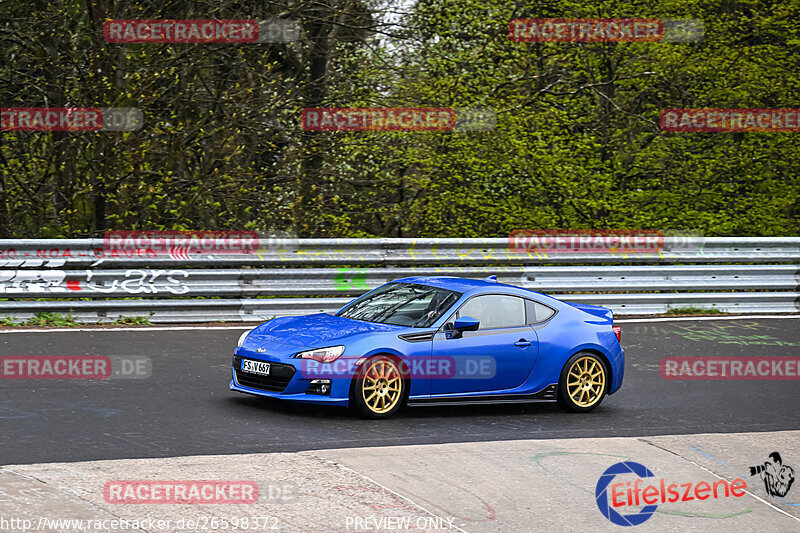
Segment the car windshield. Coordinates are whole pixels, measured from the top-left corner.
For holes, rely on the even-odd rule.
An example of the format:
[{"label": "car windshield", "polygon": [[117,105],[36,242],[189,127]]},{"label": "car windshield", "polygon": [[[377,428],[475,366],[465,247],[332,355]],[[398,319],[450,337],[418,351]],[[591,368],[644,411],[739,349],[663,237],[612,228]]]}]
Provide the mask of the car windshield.
[{"label": "car windshield", "polygon": [[388,324],[415,327],[428,327],[459,299],[460,293],[444,289],[423,285],[407,283],[390,283],[360,297],[339,312],[338,316],[359,320]]}]

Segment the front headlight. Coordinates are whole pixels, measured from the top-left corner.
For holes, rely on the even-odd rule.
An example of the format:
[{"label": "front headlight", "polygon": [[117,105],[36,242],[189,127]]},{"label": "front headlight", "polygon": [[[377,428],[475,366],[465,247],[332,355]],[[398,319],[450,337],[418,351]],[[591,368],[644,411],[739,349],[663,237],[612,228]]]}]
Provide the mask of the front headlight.
[{"label": "front headlight", "polygon": [[341,345],[338,346],[328,347],[301,352],[296,354],[294,358],[312,359],[320,362],[327,363],[333,362],[341,356],[345,350],[345,346]]},{"label": "front headlight", "polygon": [[246,331],[242,333],[238,340],[237,345],[237,347],[242,347],[243,343],[245,339],[255,328]]}]

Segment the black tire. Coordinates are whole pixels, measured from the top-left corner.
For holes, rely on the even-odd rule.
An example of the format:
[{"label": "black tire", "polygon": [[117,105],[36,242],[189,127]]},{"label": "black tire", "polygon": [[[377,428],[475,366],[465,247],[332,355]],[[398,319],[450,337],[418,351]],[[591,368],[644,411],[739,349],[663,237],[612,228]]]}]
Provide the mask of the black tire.
[{"label": "black tire", "polygon": [[606,394],[609,386],[610,374],[607,366],[601,357],[593,352],[582,351],[573,355],[567,362],[563,368],[559,382],[557,398],[558,403],[563,409],[573,412],[588,412],[599,406]]},{"label": "black tire", "polygon": [[385,419],[394,416],[404,405],[407,395],[407,382],[400,367],[392,358],[385,356],[375,356],[364,362],[353,380],[350,393],[350,405],[358,414],[371,419]]}]

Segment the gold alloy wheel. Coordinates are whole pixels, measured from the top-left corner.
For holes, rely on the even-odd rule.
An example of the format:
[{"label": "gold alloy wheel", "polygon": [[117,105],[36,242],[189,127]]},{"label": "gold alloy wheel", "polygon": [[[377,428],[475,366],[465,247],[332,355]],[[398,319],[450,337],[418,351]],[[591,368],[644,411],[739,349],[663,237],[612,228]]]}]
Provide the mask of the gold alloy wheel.
[{"label": "gold alloy wheel", "polygon": [[381,359],[371,363],[364,375],[361,394],[367,407],[374,413],[384,413],[389,411],[397,405],[401,398],[401,374],[393,362]]},{"label": "gold alloy wheel", "polygon": [[580,407],[591,407],[601,399],[604,389],[606,380],[605,375],[606,374],[604,366],[592,356],[584,356],[577,360],[570,369],[567,378],[567,391],[570,397],[575,404]]}]

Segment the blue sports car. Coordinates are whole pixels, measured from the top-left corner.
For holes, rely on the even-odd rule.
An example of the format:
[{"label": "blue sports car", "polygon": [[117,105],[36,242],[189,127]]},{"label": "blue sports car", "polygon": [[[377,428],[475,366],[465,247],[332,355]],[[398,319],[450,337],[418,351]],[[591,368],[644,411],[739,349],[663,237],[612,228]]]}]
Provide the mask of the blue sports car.
[{"label": "blue sports car", "polygon": [[621,387],[624,371],[624,353],[620,344],[620,329],[614,326],[611,309],[592,305],[567,303],[543,294],[497,282],[494,276],[481,280],[447,277],[411,277],[392,281],[358,297],[333,314],[325,313],[272,319],[241,335],[234,353],[230,389],[239,392],[303,402],[349,406],[370,418],[388,418],[403,406],[553,401],[570,411],[583,412],[596,408],[607,394],[613,394]]}]

